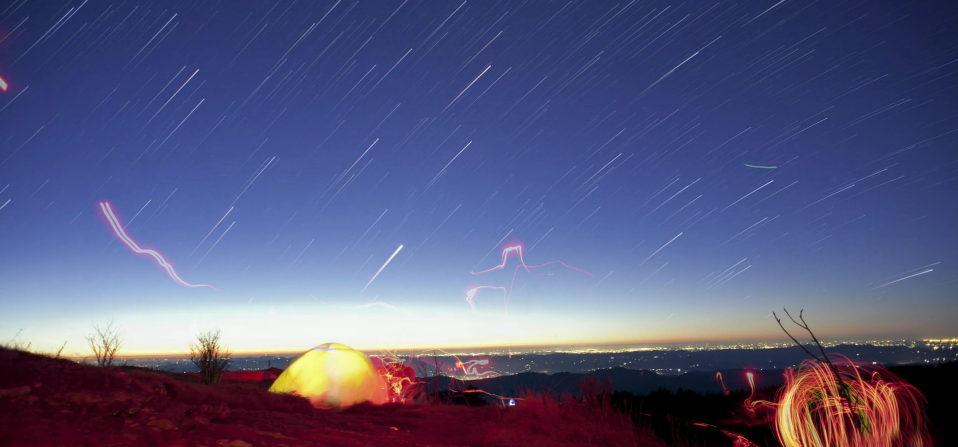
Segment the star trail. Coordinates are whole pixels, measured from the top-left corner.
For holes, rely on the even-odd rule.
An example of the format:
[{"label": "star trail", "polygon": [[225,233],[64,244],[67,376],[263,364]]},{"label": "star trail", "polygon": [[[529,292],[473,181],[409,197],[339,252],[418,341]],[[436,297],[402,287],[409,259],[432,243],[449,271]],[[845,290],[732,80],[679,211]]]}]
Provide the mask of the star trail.
[{"label": "star trail", "polygon": [[[81,346],[92,324],[116,319],[130,353],[179,352],[199,329],[218,328],[238,353],[293,350],[333,341],[360,348],[523,346],[680,341],[778,340],[772,309],[803,308],[823,337],[953,337],[958,310],[958,150],[958,9],[946,2],[751,1],[747,2],[589,1],[175,1],[137,2],[13,0],[0,13],[0,339],[22,332],[36,347]],[[508,269],[472,274],[493,264],[495,255],[518,245],[528,259],[565,261],[591,276],[551,264],[518,276]],[[475,306],[479,288],[506,289],[507,314],[492,290]]]}]

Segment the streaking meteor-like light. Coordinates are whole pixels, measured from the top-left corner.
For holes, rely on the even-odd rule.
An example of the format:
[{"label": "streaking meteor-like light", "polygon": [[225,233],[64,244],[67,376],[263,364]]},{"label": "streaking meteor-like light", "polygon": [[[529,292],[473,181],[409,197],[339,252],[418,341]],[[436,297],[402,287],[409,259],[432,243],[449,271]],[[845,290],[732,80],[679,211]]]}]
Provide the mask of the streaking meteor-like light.
[{"label": "streaking meteor-like light", "polygon": [[157,264],[166,271],[172,279],[183,286],[192,288],[205,287],[216,289],[215,287],[205,284],[190,284],[181,279],[176,272],[174,268],[161,254],[154,250],[141,248],[125,231],[123,226],[115,215],[109,202],[100,202],[99,205],[103,214],[106,218],[116,236],[130,249],[134,252],[140,254],[147,254],[153,257]]},{"label": "streaking meteor-like light", "polygon": [[363,293],[369,286],[378,276],[391,261],[399,252],[403,247],[401,244],[397,249],[387,260],[383,265],[370,280],[364,287],[360,293]]},{"label": "streaking meteor-like light", "polygon": [[932,272],[935,271],[932,269],[928,269],[893,281],[888,282],[879,286],[873,288],[870,290],[873,290],[884,287],[888,285],[902,281],[913,277]]},{"label": "streaking meteor-like light", "polygon": [[0,78],[0,89],[2,89],[5,93],[8,89],[8,85],[6,81],[1,77]]},{"label": "streaking meteor-like light", "polygon": [[640,266],[646,262],[667,246],[672,242],[683,234],[684,233],[680,233],[662,246],[639,264]]}]

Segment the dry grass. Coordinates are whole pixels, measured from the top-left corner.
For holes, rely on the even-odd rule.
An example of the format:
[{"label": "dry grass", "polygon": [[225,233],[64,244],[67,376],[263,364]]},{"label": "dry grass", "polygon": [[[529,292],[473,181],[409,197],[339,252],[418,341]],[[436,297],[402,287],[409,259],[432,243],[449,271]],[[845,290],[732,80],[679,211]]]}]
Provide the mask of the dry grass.
[{"label": "dry grass", "polygon": [[304,398],[272,394],[248,384],[223,384],[208,386],[176,380],[167,375],[129,368],[100,368],[28,353],[0,349],[0,445],[92,445],[225,445],[238,440],[253,446],[280,445],[369,446],[539,446],[665,446],[649,432],[636,430],[627,417],[619,414],[604,400],[582,401],[527,394],[517,407],[489,406],[478,408],[451,405],[417,404],[358,405],[341,411],[314,410]]}]

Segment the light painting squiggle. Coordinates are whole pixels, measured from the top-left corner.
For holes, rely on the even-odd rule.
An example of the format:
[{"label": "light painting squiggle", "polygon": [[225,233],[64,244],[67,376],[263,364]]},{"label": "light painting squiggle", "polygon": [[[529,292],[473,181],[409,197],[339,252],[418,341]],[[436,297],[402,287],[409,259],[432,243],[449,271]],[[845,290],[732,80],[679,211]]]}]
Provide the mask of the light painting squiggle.
[{"label": "light painting squiggle", "polygon": [[215,287],[205,284],[191,284],[186,282],[179,277],[174,268],[162,255],[154,250],[141,248],[125,231],[123,226],[113,212],[110,203],[106,202],[100,202],[99,205],[103,214],[109,223],[117,237],[130,249],[134,252],[140,254],[147,254],[153,257],[157,264],[166,271],[172,279],[183,286],[192,288],[205,287],[216,289]]},{"label": "light painting squiggle", "polygon": [[481,366],[488,366],[490,361],[487,359],[476,359],[463,362],[457,359],[456,364],[457,368],[461,368],[466,376],[472,378],[481,378],[490,375],[501,375],[497,372],[492,370],[488,371],[479,372],[478,369]]},{"label": "light painting squiggle", "polygon": [[754,400],[755,388],[753,375],[747,374],[752,394],[745,402],[746,408],[753,412],[757,409],[768,408],[774,411],[774,428],[780,443],[786,447],[826,446],[831,447],[923,447],[934,445],[928,430],[928,421],[924,409],[925,399],[916,388],[882,367],[844,358],[830,365],[818,361],[806,361],[796,370],[786,370],[786,384],[778,393],[777,402]]},{"label": "light painting squiggle", "polygon": [[720,385],[724,395],[728,396],[730,393],[723,380],[721,372],[717,372],[716,375],[716,380],[719,384]]},{"label": "light painting squiggle", "polygon": [[383,380],[386,391],[388,402],[401,403],[412,402],[419,382],[412,368],[406,365],[404,360],[399,357],[395,352],[389,351],[383,351],[376,359],[382,365],[377,367],[377,371]]},{"label": "light painting squiggle", "polygon": [[[931,445],[924,408],[924,399],[919,391],[883,368],[845,359],[833,363],[844,384],[838,382],[833,371],[820,362],[806,361],[797,372],[786,377],[786,385],[779,398],[776,420],[777,435],[783,445],[789,447],[796,446],[823,445],[839,447],[880,447],[907,446],[922,447]],[[846,387],[845,393],[840,392],[842,386]]]},{"label": "light painting squiggle", "polygon": [[522,268],[531,273],[531,269],[543,267],[554,264],[559,264],[567,268],[587,274],[591,276],[592,274],[576,267],[571,266],[559,260],[553,261],[538,265],[527,265],[523,259],[522,250],[522,245],[513,245],[503,249],[500,264],[489,269],[477,272],[470,272],[474,275],[480,275],[505,268],[510,253],[515,253],[521,263],[514,270],[511,282],[509,288],[494,286],[479,286],[468,289],[465,294],[465,299],[470,305],[473,311],[475,311],[475,305],[474,300],[481,289],[499,289],[503,290],[505,297],[505,311],[508,312],[508,305],[511,299],[511,295],[519,269]]},{"label": "light painting squiggle", "polygon": [[470,304],[472,311],[475,312],[475,299],[481,289],[498,289],[503,291],[504,295],[504,302],[507,308],[508,304],[508,292],[505,287],[495,286],[479,286],[468,289],[466,292],[465,297],[466,301]]},{"label": "light painting squiggle", "polygon": [[[471,359],[463,361],[459,356],[439,348],[431,349],[434,353],[430,362],[430,355],[425,351],[418,357],[418,361],[437,368],[441,365],[441,362],[435,359],[435,352],[441,352],[444,357],[450,357],[455,360],[454,367],[448,367],[442,368],[449,377],[461,380],[470,380],[489,377],[487,376],[501,376],[502,374],[494,370],[490,365],[490,359],[486,358],[481,358]],[[489,368],[485,371],[478,370]]]}]

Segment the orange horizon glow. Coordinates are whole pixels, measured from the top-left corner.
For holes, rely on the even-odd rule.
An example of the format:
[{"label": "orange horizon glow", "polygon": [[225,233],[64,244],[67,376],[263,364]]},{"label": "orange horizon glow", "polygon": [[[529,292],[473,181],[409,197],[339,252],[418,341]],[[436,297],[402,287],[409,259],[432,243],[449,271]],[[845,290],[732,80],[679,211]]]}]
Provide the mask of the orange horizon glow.
[{"label": "orange horizon glow", "polygon": [[[572,343],[496,345],[471,344],[436,346],[413,346],[400,349],[389,347],[362,346],[354,349],[372,356],[377,356],[383,352],[416,353],[411,355],[432,355],[433,351],[447,353],[476,353],[488,351],[503,351],[514,352],[534,350],[575,349],[649,349],[666,348],[670,345],[682,345],[727,344],[731,345],[752,344],[792,344],[788,338],[774,339],[765,339],[755,338],[732,341],[725,339],[702,339],[683,338],[679,339],[661,339],[654,341],[603,341]],[[184,358],[189,356],[188,350],[176,351],[162,351],[150,352],[134,351],[117,355],[118,360],[152,359],[157,358]],[[306,343],[302,350],[233,350],[231,354],[235,357],[270,356],[299,356],[316,345]],[[907,337],[903,338],[889,337],[859,336],[842,339],[837,337],[826,341],[826,343],[839,341],[858,342],[869,340],[928,340],[937,339],[950,340],[956,337]],[[81,359],[89,356],[67,355],[66,358]]]}]

